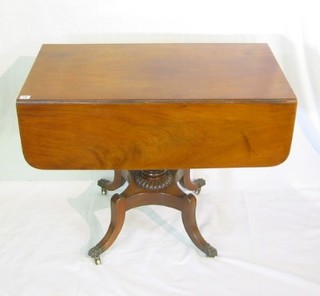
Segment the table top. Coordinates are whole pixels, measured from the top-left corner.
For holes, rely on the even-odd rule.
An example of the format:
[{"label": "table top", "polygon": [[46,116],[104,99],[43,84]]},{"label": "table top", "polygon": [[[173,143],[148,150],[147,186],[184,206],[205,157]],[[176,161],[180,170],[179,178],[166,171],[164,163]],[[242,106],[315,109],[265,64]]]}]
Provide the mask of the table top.
[{"label": "table top", "polygon": [[43,45],[17,99],[17,109],[23,153],[29,164],[41,169],[163,169],[264,166],[278,165],[289,155],[296,110],[296,97],[267,44],[106,44],[88,45]]},{"label": "table top", "polygon": [[263,100],[295,99],[295,96],[267,44],[107,44],[80,44],[75,45],[43,45],[25,84],[20,94],[31,96],[31,100],[42,101],[59,101],[104,100],[109,102],[122,103],[122,101],[141,101],[210,100],[230,99]]}]

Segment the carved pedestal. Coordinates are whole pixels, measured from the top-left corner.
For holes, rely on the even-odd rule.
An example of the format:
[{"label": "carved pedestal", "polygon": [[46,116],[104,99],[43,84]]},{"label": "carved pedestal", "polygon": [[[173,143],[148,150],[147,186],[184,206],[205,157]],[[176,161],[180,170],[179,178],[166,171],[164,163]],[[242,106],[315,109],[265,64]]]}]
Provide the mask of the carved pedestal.
[{"label": "carved pedestal", "polygon": [[182,190],[178,184],[188,190],[200,193],[201,187],[205,185],[205,181],[202,179],[191,181],[190,176],[190,170],[153,170],[123,171],[115,171],[114,180],[111,182],[104,179],[99,180],[98,184],[101,188],[104,195],[108,190],[113,191],[128,182],[127,188],[120,194],[114,194],[111,200],[111,219],[109,227],[105,235],[99,243],[89,251],[89,256],[93,258],[96,264],[101,264],[100,254],[109,248],[115,240],[120,232],[124,222],[126,211],[136,207],[147,205],[161,205],[177,209],[181,212],[183,224],[188,235],[195,245],[209,257],[215,257],[217,252],[202,236],[197,226],[195,213],[196,209],[196,197],[191,193],[187,193]]}]

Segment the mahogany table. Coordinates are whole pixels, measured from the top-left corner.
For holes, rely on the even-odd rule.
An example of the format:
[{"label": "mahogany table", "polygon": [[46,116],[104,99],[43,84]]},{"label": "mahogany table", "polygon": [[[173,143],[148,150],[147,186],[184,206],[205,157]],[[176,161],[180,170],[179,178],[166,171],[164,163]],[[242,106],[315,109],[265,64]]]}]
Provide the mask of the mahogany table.
[{"label": "mahogany table", "polygon": [[154,204],[167,206],[180,210],[185,229],[194,244],[209,257],[214,257],[218,253],[202,236],[197,226],[195,213],[197,200],[192,192],[198,193],[205,183],[204,179],[190,180],[190,169],[197,168],[260,167],[277,165],[286,159],[290,149],[296,110],[296,98],[267,44],[109,44],[87,45],[43,45],[17,99],[17,109],[23,152],[26,160],[31,166],[42,169],[113,169],[115,173],[113,182],[102,179],[97,182],[104,193],[115,190],[128,182],[126,189],[120,194],[114,194],[111,200],[111,221],[107,232],[100,242],[88,252],[98,265],[101,254],[114,242],[124,222],[126,211],[138,206]]}]

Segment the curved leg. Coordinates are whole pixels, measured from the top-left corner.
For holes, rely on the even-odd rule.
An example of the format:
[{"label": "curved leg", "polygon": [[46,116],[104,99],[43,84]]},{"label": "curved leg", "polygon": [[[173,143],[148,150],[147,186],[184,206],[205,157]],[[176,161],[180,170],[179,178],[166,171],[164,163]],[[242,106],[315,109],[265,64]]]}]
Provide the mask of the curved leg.
[{"label": "curved leg", "polygon": [[94,259],[96,264],[100,264],[101,262],[100,258],[100,254],[110,247],[115,240],[119,234],[122,228],[124,222],[125,216],[126,206],[124,197],[116,193],[111,200],[111,219],[109,227],[107,232],[100,242],[96,246],[89,250],[88,255]]},{"label": "curved leg", "polygon": [[186,231],[191,239],[195,245],[209,257],[213,257],[217,256],[217,252],[215,248],[213,248],[210,244],[205,241],[200,232],[196,222],[196,199],[194,195],[188,193],[183,199],[183,203],[181,211],[183,223]]},{"label": "curved leg", "polygon": [[183,175],[181,179],[180,180],[180,184],[185,188],[189,190],[193,191],[197,194],[199,194],[201,190],[201,187],[205,185],[206,183],[204,179],[201,179],[191,180],[190,173],[190,169],[186,169],[188,170],[183,170]]},{"label": "curved leg", "polygon": [[107,190],[113,191],[119,188],[123,185],[125,184],[126,180],[123,178],[121,170],[115,170],[114,173],[114,177],[113,181],[111,181],[104,179],[100,179],[97,184],[101,187],[101,191],[103,195],[107,194]]}]

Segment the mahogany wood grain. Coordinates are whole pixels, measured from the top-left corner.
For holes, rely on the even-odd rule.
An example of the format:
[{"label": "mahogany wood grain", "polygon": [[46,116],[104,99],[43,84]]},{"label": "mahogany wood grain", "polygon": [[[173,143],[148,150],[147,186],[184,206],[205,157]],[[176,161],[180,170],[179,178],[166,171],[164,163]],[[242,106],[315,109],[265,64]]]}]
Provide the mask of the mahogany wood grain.
[{"label": "mahogany wood grain", "polygon": [[26,160],[34,167],[45,169],[155,169],[236,167],[267,166],[277,165],[285,160],[290,150],[296,107],[296,98],[268,46],[264,44],[124,44],[118,45],[44,45],[39,54],[19,96],[30,95],[30,100],[17,99],[17,109],[23,150]]}]

